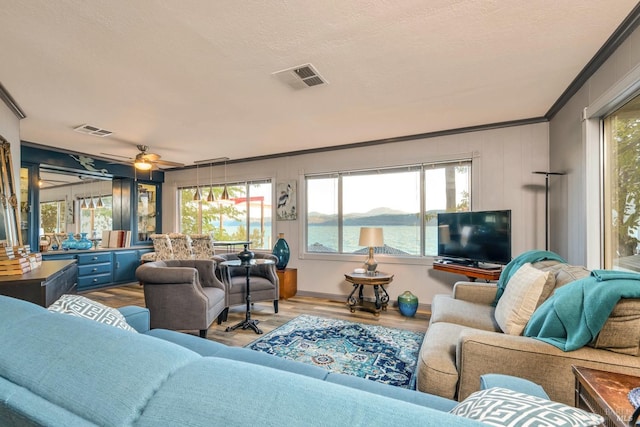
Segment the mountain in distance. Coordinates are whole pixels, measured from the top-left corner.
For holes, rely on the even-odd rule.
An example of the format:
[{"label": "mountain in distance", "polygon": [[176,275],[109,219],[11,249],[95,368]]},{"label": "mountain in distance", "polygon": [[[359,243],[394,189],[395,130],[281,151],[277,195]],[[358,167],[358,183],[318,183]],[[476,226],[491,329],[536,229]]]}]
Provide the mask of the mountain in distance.
[{"label": "mountain in distance", "polygon": [[[349,226],[373,226],[398,225],[415,226],[419,224],[419,215],[415,213],[408,213],[388,208],[377,208],[365,213],[358,213],[348,214],[344,216],[344,225]],[[311,212],[308,216],[308,224],[322,226],[333,226],[337,225],[337,216],[324,214],[316,212]],[[430,219],[427,225],[436,225],[436,213],[439,211],[430,211],[426,213]]]}]

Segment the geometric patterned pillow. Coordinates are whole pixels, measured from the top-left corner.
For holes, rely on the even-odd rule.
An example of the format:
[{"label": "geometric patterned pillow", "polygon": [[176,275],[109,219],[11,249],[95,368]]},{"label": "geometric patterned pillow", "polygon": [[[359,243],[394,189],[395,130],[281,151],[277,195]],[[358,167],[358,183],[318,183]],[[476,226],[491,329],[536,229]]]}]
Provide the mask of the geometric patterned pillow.
[{"label": "geometric patterned pillow", "polygon": [[597,426],[603,423],[604,419],[599,415],[587,412],[583,410],[548,400],[503,388],[496,387],[472,393],[469,397],[452,409],[450,413],[460,416],[480,421],[489,425],[499,426]]},{"label": "geometric patterned pillow", "polygon": [[130,331],[137,332],[134,328],[129,325],[123,315],[117,310],[94,301],[80,295],[64,294],[56,301],[48,307],[49,311],[85,318],[106,324],[114,326],[118,328]]}]

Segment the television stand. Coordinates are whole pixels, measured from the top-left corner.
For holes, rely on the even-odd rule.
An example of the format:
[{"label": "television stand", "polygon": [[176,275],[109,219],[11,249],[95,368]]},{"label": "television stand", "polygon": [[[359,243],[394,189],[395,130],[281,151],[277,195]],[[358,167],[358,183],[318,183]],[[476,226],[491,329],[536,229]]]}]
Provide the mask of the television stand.
[{"label": "television stand", "polygon": [[476,267],[448,262],[438,261],[434,261],[433,265],[433,269],[447,272],[457,274],[465,275],[469,280],[473,282],[477,279],[482,279],[488,282],[498,280],[502,271],[502,267],[497,267],[491,269]]}]

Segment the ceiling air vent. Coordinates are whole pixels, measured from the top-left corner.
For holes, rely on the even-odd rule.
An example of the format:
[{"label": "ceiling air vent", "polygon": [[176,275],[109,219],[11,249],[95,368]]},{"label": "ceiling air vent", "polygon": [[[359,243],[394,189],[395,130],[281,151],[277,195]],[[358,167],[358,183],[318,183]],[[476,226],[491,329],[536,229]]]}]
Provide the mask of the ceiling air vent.
[{"label": "ceiling air vent", "polygon": [[105,137],[111,135],[113,132],[93,126],[86,124],[74,128],[74,131],[81,133],[97,136],[101,137]]},{"label": "ceiling air vent", "polygon": [[317,72],[317,70],[310,64],[304,64],[295,67],[280,71],[274,72],[273,75],[281,81],[296,90],[329,83]]}]

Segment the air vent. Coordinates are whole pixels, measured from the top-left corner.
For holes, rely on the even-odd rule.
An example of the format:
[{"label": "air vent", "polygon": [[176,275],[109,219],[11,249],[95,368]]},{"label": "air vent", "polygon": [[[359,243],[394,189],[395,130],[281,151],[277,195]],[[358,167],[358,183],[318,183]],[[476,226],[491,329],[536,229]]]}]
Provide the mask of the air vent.
[{"label": "air vent", "polygon": [[328,83],[326,79],[323,78],[311,64],[305,64],[273,73],[274,76],[287,85],[296,90],[307,88]]},{"label": "air vent", "polygon": [[81,133],[92,135],[100,137],[105,137],[111,135],[113,132],[93,126],[86,124],[74,128],[74,131]]}]

